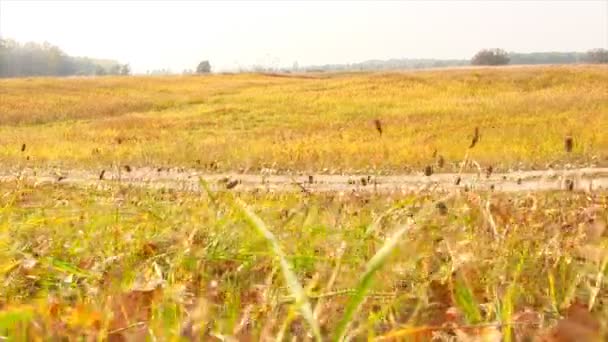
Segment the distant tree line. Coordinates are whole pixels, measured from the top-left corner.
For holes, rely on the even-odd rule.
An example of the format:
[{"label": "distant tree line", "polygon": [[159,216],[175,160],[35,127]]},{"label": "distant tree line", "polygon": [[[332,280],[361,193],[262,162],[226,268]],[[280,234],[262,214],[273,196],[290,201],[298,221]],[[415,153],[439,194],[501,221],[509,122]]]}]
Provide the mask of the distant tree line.
[{"label": "distant tree line", "polygon": [[425,68],[452,67],[472,65],[503,65],[508,64],[515,65],[538,64],[543,64],[608,63],[608,50],[599,48],[587,51],[588,52],[545,52],[523,53],[507,52],[502,49],[485,49],[478,52],[471,60],[461,59],[400,59],[378,60],[370,60],[358,63],[348,64],[332,64],[308,66],[301,69],[310,72],[335,71],[372,70],[424,69]]},{"label": "distant tree line", "polygon": [[507,53],[504,49],[485,49],[478,52],[471,60],[471,65],[501,65],[512,64],[516,65],[533,64],[562,64],[583,63],[604,64],[608,63],[608,50],[599,48],[590,50],[585,53],[579,52],[549,52],[527,53]]},{"label": "distant tree line", "polygon": [[86,75],[129,75],[131,72],[129,64],[121,64],[112,60],[106,60],[94,59],[83,57],[73,57],[68,55],[59,48],[46,42],[41,44],[32,42],[22,44],[10,39],[0,39],[0,77],[57,76]]},{"label": "distant tree line", "polygon": [[389,59],[387,60],[369,60],[357,63],[347,64],[336,64],[316,65],[301,67],[297,68],[308,72],[333,71],[352,71],[375,70],[386,70],[409,69],[419,69],[445,67],[462,66],[469,65],[470,61],[463,59]]}]

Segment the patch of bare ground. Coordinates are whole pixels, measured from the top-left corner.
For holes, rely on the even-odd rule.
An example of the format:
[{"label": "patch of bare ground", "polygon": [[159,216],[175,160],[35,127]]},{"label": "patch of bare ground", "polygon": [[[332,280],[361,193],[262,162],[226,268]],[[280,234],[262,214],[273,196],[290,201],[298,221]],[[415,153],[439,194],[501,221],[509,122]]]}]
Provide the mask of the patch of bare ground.
[{"label": "patch of bare ground", "polygon": [[200,191],[200,178],[206,181],[215,189],[227,189],[236,191],[303,192],[381,192],[385,193],[425,191],[446,191],[455,189],[470,190],[489,190],[499,192],[543,191],[559,190],[580,191],[590,191],[608,189],[608,168],[586,168],[562,170],[546,170],[520,171],[505,173],[493,173],[487,170],[480,170],[476,173],[435,173],[423,171],[419,174],[382,176],[378,175],[317,175],[313,174],[281,175],[268,173],[252,174],[233,173],[217,174],[207,174],[199,171],[174,168],[136,168],[126,165],[119,168],[101,170],[96,172],[84,170],[43,170],[27,169],[0,174],[0,181],[6,182],[20,179],[39,184],[56,183],[78,185],[102,185],[116,182],[151,188],[167,188],[196,191]]}]

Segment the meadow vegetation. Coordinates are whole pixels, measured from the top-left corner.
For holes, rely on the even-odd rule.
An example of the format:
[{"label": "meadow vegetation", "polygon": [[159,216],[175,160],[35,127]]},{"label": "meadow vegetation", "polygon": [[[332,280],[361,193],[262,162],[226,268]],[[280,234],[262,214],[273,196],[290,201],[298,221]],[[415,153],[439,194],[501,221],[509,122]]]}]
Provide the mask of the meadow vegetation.
[{"label": "meadow vegetation", "polygon": [[600,341],[608,337],[608,291],[605,283],[608,261],[608,193],[606,189],[507,193],[468,189],[378,193],[371,191],[324,192],[298,191],[232,191],[239,182],[228,178],[210,185],[202,178],[200,192],[137,187],[109,179],[78,183],[26,181],[21,171],[53,168],[98,170],[121,166],[125,173],[137,166],[193,168],[215,173],[225,171],[396,174],[408,172],[459,171],[462,163],[492,170],[608,165],[608,69],[600,66],[553,66],[387,73],[272,75],[251,74],[168,77],[41,78],[0,80],[0,169],[17,174],[0,182],[0,340],[158,340],[281,341],[285,340]]},{"label": "meadow vegetation", "polygon": [[[67,168],[104,168],[120,164],[139,166],[175,166],[216,172],[234,170],[257,172],[266,168],[280,172],[299,171],[331,173],[349,172],[403,173],[421,170],[439,155],[446,160],[444,171],[455,171],[475,127],[480,127],[482,148],[472,151],[471,157],[484,166],[491,165],[497,170],[562,167],[566,164],[585,166],[608,165],[608,129],[608,68],[601,66],[558,66],[552,67],[510,67],[498,69],[471,69],[393,73],[357,73],[280,76],[252,74],[175,77],[120,77],[55,79],[49,78],[0,80],[0,163],[6,167],[17,165],[37,167],[59,166]],[[564,138],[571,134],[575,143],[572,153],[564,153]],[[382,122],[382,135],[375,129],[374,120]],[[26,154],[19,151],[24,143],[28,146]]]},{"label": "meadow vegetation", "polygon": [[[201,194],[131,188],[117,184],[105,189],[58,186],[35,187],[24,183],[2,184],[0,222],[0,335],[29,340],[53,338],[122,340],[128,338],[159,340],[232,340],[314,339],[314,326],[326,340],[333,337],[418,340],[483,337],[490,341],[519,339],[541,335],[553,342],[572,334],[595,341],[606,331],[608,292],[604,283],[608,255],[606,251],[607,193],[558,192],[527,194],[462,193],[449,195],[423,193],[404,195],[345,194],[251,193],[237,196],[229,192]],[[303,317],[303,305],[308,304],[310,324]]]}]

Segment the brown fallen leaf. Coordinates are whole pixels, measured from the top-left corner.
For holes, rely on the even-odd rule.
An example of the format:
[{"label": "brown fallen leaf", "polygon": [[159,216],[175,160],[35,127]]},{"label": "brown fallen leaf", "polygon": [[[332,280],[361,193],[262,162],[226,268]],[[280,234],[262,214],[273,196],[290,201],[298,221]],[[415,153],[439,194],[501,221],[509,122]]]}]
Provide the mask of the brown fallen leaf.
[{"label": "brown fallen leaf", "polygon": [[157,288],[152,290],[136,290],[111,298],[110,306],[113,313],[113,317],[109,327],[108,341],[116,341],[145,340],[147,333],[147,323],[152,315],[153,304],[162,294],[161,288]]},{"label": "brown fallen leaf", "polygon": [[538,330],[542,320],[541,314],[529,308],[527,308],[522,311],[516,313],[512,316],[513,326],[513,331],[516,341],[532,341]]},{"label": "brown fallen leaf", "polygon": [[595,317],[594,318],[583,303],[575,302],[566,310],[565,317],[559,321],[555,327],[537,337],[536,341],[543,342],[597,342],[602,341],[600,330],[600,324]]}]

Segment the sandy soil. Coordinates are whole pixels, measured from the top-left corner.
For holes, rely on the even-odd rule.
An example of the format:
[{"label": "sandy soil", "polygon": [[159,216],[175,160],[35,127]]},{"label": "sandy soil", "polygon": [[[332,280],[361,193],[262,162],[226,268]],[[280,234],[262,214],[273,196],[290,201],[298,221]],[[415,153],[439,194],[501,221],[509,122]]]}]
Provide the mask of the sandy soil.
[{"label": "sandy soil", "polygon": [[386,176],[364,175],[313,175],[301,174],[297,175],[249,174],[228,173],[224,174],[207,174],[192,170],[147,168],[129,169],[122,168],[95,172],[82,170],[43,170],[27,169],[16,171],[0,171],[0,182],[8,182],[22,180],[39,184],[62,184],[98,186],[108,186],[119,183],[152,188],[162,188],[191,191],[200,191],[200,178],[205,179],[214,190],[227,189],[234,191],[310,192],[353,191],[365,192],[369,191],[378,192],[445,191],[456,188],[474,190],[489,190],[506,192],[563,190],[586,191],[608,190],[608,168],[589,168],[562,170],[543,170],[488,174],[484,173],[468,173],[464,174],[444,173],[427,176],[421,174],[415,175],[396,175]]}]

